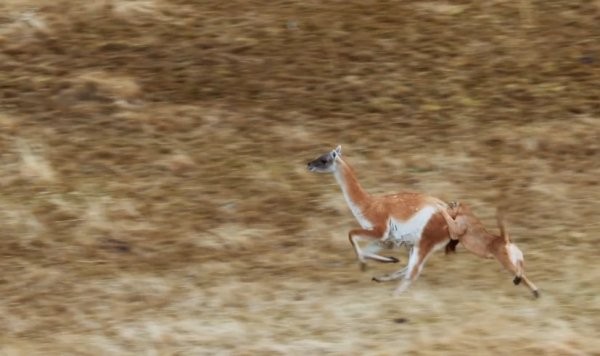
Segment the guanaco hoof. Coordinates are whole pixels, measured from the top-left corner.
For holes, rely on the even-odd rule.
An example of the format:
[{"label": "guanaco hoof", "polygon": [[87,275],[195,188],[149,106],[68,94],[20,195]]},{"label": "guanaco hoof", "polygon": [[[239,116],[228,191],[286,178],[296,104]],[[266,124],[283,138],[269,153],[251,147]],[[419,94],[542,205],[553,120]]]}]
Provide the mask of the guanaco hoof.
[{"label": "guanaco hoof", "polygon": [[533,294],[536,299],[539,298],[540,294],[538,290],[534,290],[533,293]]},{"label": "guanaco hoof", "polygon": [[395,323],[402,324],[408,322],[408,319],[404,318],[397,318],[393,320]]},{"label": "guanaco hoof", "polygon": [[387,256],[388,259],[390,259],[389,263],[398,263],[399,261],[400,260],[396,258],[391,256]]},{"label": "guanaco hoof", "polygon": [[513,279],[513,283],[516,285],[519,285],[522,279],[521,277],[517,276]]},{"label": "guanaco hoof", "polygon": [[367,270],[367,267],[366,263],[362,262],[360,262],[360,270],[363,272]]},{"label": "guanaco hoof", "polygon": [[372,281],[379,282],[377,283],[382,282],[376,277],[372,277]]}]

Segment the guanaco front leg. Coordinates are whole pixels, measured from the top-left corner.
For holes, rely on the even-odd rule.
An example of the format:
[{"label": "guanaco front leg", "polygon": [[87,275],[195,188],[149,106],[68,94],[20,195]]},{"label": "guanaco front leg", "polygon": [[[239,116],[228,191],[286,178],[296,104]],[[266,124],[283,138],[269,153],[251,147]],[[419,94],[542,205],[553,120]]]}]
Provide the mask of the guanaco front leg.
[{"label": "guanaco front leg", "polygon": [[417,279],[423,268],[423,266],[429,256],[433,251],[432,246],[424,246],[421,243],[420,246],[415,246],[411,249],[408,263],[405,267],[394,272],[393,273],[378,277],[373,277],[372,280],[378,282],[392,281],[403,278],[401,282],[394,292],[394,296],[398,296],[407,290],[413,282]]},{"label": "guanaco front leg", "polygon": [[[393,281],[401,278],[405,276],[408,270],[410,265],[410,260],[408,265],[398,270],[391,273],[379,276],[376,276],[372,277],[372,281],[378,282],[382,282]],[[409,256],[412,256],[414,251],[414,247],[412,247],[409,252]]]},{"label": "guanaco front leg", "polygon": [[[353,247],[360,264],[360,268],[364,271],[366,268],[366,260],[369,259],[385,263],[396,263],[400,261],[396,258],[391,256],[387,257],[378,255],[377,252],[381,249],[378,245],[379,240],[383,238],[385,233],[383,229],[375,229],[371,230],[363,229],[354,229],[349,232],[349,240]],[[372,242],[364,252],[360,247],[359,242],[360,240]]]}]

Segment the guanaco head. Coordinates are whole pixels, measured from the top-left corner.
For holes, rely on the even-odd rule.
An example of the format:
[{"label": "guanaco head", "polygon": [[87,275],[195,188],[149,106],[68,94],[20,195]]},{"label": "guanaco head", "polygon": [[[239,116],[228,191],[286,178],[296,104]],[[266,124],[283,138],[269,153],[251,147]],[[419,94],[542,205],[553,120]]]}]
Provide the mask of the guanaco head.
[{"label": "guanaco head", "polygon": [[322,155],[315,159],[311,161],[307,164],[307,169],[312,172],[323,173],[330,173],[336,171],[336,161],[339,156],[341,156],[341,146],[338,145],[335,149]]}]

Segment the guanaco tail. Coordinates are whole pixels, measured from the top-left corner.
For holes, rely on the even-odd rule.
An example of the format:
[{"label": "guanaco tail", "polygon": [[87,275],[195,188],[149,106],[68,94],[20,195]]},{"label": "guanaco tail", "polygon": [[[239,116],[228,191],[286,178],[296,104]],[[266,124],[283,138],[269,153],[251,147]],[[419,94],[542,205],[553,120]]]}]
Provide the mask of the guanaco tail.
[{"label": "guanaco tail", "polygon": [[[322,155],[308,163],[308,170],[312,172],[325,173],[332,173],[340,186],[349,208],[362,228],[350,230],[348,237],[361,267],[364,271],[367,259],[385,263],[397,263],[397,258],[378,255],[380,249],[404,245],[410,250],[407,266],[390,274],[372,278],[378,282],[402,279],[394,292],[394,296],[402,295],[419,276],[425,263],[433,252],[446,245],[446,252],[454,250],[457,242],[451,240],[445,216],[441,213],[449,209],[449,205],[440,199],[416,192],[403,192],[381,196],[373,196],[362,188],[353,170],[346,160],[342,158],[341,146]],[[368,241],[367,247],[360,247],[359,242]]]}]

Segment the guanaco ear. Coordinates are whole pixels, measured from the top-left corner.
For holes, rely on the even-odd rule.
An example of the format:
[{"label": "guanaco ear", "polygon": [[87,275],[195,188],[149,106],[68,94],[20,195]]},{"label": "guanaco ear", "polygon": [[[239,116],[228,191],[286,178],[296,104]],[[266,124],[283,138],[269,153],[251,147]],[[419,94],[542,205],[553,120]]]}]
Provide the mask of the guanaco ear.
[{"label": "guanaco ear", "polygon": [[334,152],[338,155],[336,156],[341,156],[341,145],[338,145],[335,150]]}]

